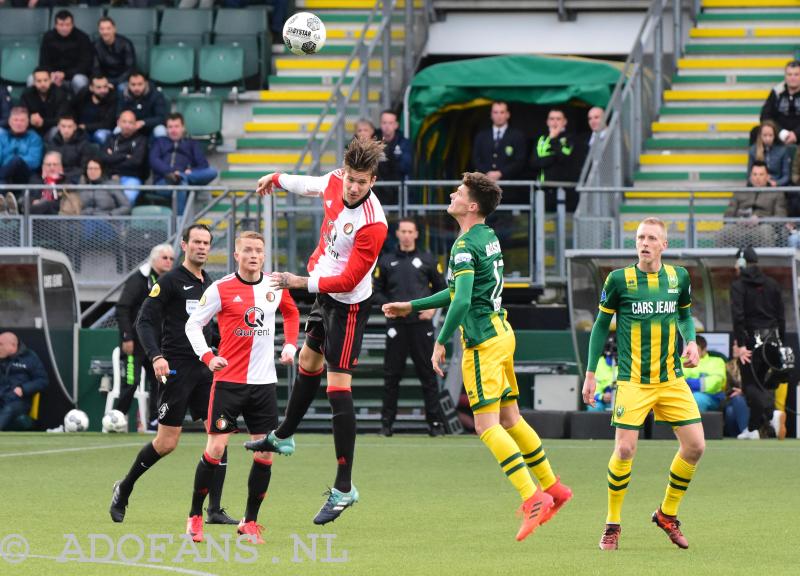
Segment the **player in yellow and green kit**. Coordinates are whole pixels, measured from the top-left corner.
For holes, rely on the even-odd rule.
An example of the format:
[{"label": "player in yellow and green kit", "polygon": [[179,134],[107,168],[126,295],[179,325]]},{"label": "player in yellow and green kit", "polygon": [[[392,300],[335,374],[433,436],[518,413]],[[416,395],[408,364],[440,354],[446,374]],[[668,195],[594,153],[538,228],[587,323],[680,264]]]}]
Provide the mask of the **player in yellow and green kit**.
[{"label": "player in yellow and green kit", "polygon": [[[464,351],[462,365],[464,383],[475,418],[476,430],[522,498],[521,512],[523,520],[516,537],[519,542],[553,516],[572,496],[572,491],[555,476],[543,449],[541,439],[520,415],[517,403],[518,389],[513,364],[515,337],[502,304],[504,262],[500,244],[493,230],[484,221],[499,205],[502,192],[498,185],[482,173],[464,173],[463,182],[451,196],[451,203],[446,211],[459,222],[460,234],[452,247],[448,269],[448,288],[429,297],[408,302],[385,303],[383,310],[387,317],[392,318],[423,310],[450,306],[434,348],[432,359],[434,370],[443,376],[440,364],[445,361],[445,345],[460,326]],[[537,489],[531,474],[539,480],[542,489]]]},{"label": "player in yellow and green kit", "polygon": [[672,425],[680,445],[670,467],[666,494],[659,508],[653,513],[652,520],[667,533],[671,541],[680,548],[688,548],[688,543],[681,531],[677,516],[679,504],[689,485],[705,446],[703,429],[697,404],[683,376],[681,360],[678,354],[678,332],[686,343],[684,354],[686,367],[698,366],[699,357],[691,311],[691,290],[688,272],[682,267],[662,264],[661,255],[668,245],[664,223],[656,218],[646,218],[638,226],[636,242],[639,263],[613,271],[607,276],[600,298],[599,313],[591,333],[589,355],[583,391],[584,402],[593,406],[596,383],[595,371],[612,318],[616,314],[618,361],[617,391],[612,412],[612,425],[616,427],[615,448],[608,465],[608,514],[600,548],[606,550],[618,549],[622,504],[628,486],[639,433],[650,410],[654,411],[655,421]]}]

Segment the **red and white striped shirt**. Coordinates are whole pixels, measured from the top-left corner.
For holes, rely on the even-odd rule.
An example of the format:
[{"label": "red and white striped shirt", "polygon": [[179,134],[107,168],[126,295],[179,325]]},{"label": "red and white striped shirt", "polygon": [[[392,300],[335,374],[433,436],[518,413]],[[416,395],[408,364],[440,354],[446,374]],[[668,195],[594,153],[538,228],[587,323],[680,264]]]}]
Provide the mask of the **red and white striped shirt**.
[{"label": "red and white striped shirt", "polygon": [[347,206],[343,199],[343,171],[339,169],[320,177],[301,176],[278,174],[273,175],[273,184],[290,192],[304,196],[323,197],[324,217],[320,232],[319,243],[310,258],[307,267],[310,277],[307,290],[312,293],[326,293],[336,300],[348,304],[360,303],[372,295],[372,274],[388,231],[387,221],[379,200],[371,190],[356,206]]},{"label": "red and white striped shirt", "polygon": [[206,291],[187,321],[185,331],[195,353],[207,364],[215,357],[204,337],[202,329],[217,313],[221,339],[218,355],[226,359],[229,363],[226,367],[214,373],[214,381],[221,381],[248,384],[268,384],[277,382],[274,360],[275,313],[278,308],[282,314],[285,344],[283,349],[295,354],[299,328],[299,314],[296,304],[288,291],[270,288],[268,276],[262,275],[258,282],[246,282],[236,272],[214,282]]}]

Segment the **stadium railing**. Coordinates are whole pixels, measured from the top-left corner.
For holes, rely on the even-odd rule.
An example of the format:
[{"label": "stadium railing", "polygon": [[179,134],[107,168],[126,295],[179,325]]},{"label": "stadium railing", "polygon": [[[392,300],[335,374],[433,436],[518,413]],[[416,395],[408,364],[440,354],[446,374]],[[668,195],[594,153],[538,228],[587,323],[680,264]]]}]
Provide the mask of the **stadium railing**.
[{"label": "stadium railing", "polygon": [[[800,193],[800,187],[706,187],[700,188],[647,186],[647,195],[669,194],[679,199],[671,204],[657,203],[621,203],[627,193],[642,193],[642,188],[608,187],[581,187],[581,204],[574,218],[572,245],[576,248],[592,248],[613,249],[634,247],[636,226],[647,215],[656,215],[667,223],[670,246],[677,248],[707,248],[716,247],[737,248],[749,245],[757,247],[800,247],[800,218],[782,217],[759,218],[755,221],[744,218],[728,218],[724,216],[725,206],[711,199],[740,192],[784,193],[787,197]],[[620,211],[618,215],[603,215],[584,210],[584,201],[588,206],[613,205]]]},{"label": "stadium railing", "polygon": [[652,5],[652,0],[432,0],[433,8],[436,12],[456,11],[461,12],[471,11],[475,12],[522,11],[557,12],[560,20],[571,20],[575,18],[577,13],[591,11],[629,11],[646,10]]},{"label": "stadium railing", "polygon": [[[622,187],[630,184],[651,123],[655,120],[661,107],[665,79],[671,78],[683,51],[685,40],[682,16],[687,10],[694,19],[700,10],[700,0],[654,0],[647,13],[605,112],[608,124],[605,138],[598,145],[593,146],[584,164],[579,182],[578,190],[583,191],[587,187]],[[607,217],[616,216],[618,203],[603,203],[604,198],[592,196],[595,202],[586,202],[582,208],[585,214]],[[671,27],[672,42],[665,46],[664,34],[670,32]]]}]

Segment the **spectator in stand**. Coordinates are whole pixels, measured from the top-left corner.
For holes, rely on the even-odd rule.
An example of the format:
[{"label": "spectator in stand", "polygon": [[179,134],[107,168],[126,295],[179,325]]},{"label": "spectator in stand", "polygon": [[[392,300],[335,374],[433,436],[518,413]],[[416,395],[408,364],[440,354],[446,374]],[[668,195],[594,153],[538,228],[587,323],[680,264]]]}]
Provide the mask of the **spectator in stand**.
[{"label": "spectator in stand", "polygon": [[587,114],[587,118],[591,133],[590,133],[586,144],[587,150],[590,150],[593,145],[605,139],[607,128],[604,109],[596,106],[589,109]]},{"label": "spectator in stand", "polygon": [[123,92],[118,104],[118,114],[126,110],[132,111],[136,118],[136,129],[145,135],[155,138],[163,137],[167,135],[164,124],[170,107],[163,95],[152,87],[143,73],[135,70],[129,75],[127,88]]},{"label": "spectator in stand", "polygon": [[59,186],[65,184],[64,171],[60,152],[52,151],[45,154],[42,163],[41,175],[33,178],[31,183],[48,186],[32,191],[30,213],[36,215],[52,215],[75,216],[80,215],[81,211],[79,191],[69,190]]},{"label": "spectator in stand", "polygon": [[88,79],[91,74],[94,52],[91,41],[88,35],[75,27],[72,14],[66,10],[61,10],[55,14],[55,27],[44,35],[40,48],[40,58],[39,65],[49,70],[54,84],[60,87],[71,87],[71,92],[76,93],[88,85]]},{"label": "spectator in stand", "polygon": [[412,165],[411,142],[399,132],[398,114],[391,110],[384,110],[380,117],[380,138],[384,143],[385,160],[380,161],[378,168],[378,178],[382,181],[403,180],[409,177]]},{"label": "spectator in stand", "polygon": [[772,120],[764,120],[758,128],[758,135],[755,143],[750,148],[748,156],[748,172],[749,174],[754,162],[759,161],[766,165],[768,173],[768,185],[774,187],[786,186],[790,183],[791,171],[791,155],[788,148],[777,138],[778,126]]},{"label": "spectator in stand", "polygon": [[794,60],[786,64],[784,81],[773,88],[761,110],[760,121],[771,120],[778,126],[778,138],[786,145],[796,145],[800,136],[800,61]]},{"label": "spectator in stand", "polygon": [[[575,182],[578,178],[576,163],[575,142],[573,137],[567,130],[568,121],[565,113],[562,109],[554,108],[549,111],[547,118],[547,124],[548,132],[539,137],[533,150],[531,161],[536,178],[541,181]],[[557,209],[557,189],[547,188],[545,192],[545,210],[550,213]],[[566,212],[574,212],[578,202],[578,194],[574,188],[565,188],[566,194]]]},{"label": "spectator in stand", "polygon": [[79,128],[72,114],[66,114],[59,117],[56,134],[46,143],[46,151],[56,151],[60,153],[64,171],[65,181],[69,184],[75,184],[79,183],[85,165],[90,156],[96,154],[96,148],[88,139],[84,131]]},{"label": "spectator in stand", "polygon": [[138,188],[148,178],[149,168],[147,161],[147,138],[139,131],[136,117],[132,111],[126,110],[120,114],[118,121],[119,133],[113,135],[101,154],[102,162],[107,166],[113,179],[118,180],[120,184],[127,187],[124,192],[133,207],[139,194]]},{"label": "spectator in stand", "polygon": [[473,143],[472,152],[472,165],[474,169],[485,174],[493,180],[513,180],[522,178],[526,165],[527,151],[523,134],[519,131],[509,126],[508,122],[511,116],[507,102],[501,101],[494,101],[491,106],[491,117],[492,127],[478,132]]},{"label": "spectator in stand", "polygon": [[88,87],[80,91],[71,101],[73,114],[77,121],[79,127],[85,131],[94,143],[104,146],[110,137],[115,126],[117,117],[117,94],[112,88],[107,78],[102,75],[94,75]]},{"label": "spectator in stand", "polygon": [[[214,180],[217,176],[217,170],[210,166],[200,145],[195,141],[186,137],[186,131],[183,116],[179,113],[172,113],[167,118],[166,124],[168,136],[156,139],[153,143],[149,156],[150,166],[153,172],[153,182],[158,185],[168,184],[205,186]],[[178,213],[183,214],[187,198],[186,191],[179,191],[178,196]],[[171,193],[167,191],[157,193],[170,198]]]},{"label": "spectator in stand", "polygon": [[46,389],[48,385],[48,376],[42,363],[36,353],[24,346],[13,332],[2,332],[0,336],[0,431],[7,430],[16,418],[30,411],[32,399],[35,394]]},{"label": "spectator in stand", "polygon": [[56,131],[56,125],[60,116],[68,111],[68,99],[66,93],[59,87],[53,83],[50,71],[43,67],[39,67],[34,70],[33,77],[33,86],[26,88],[21,97],[21,103],[28,111],[30,115],[30,126],[37,131],[42,138],[51,137]]},{"label": "spectator in stand", "polygon": [[[716,239],[716,245],[720,247],[733,247],[745,245],[751,245],[759,247],[775,246],[777,224],[760,222],[760,218],[768,218],[772,217],[783,218],[787,216],[785,196],[783,192],[748,192],[735,192],[724,214],[724,218],[738,218],[738,222],[725,224]],[[769,176],[766,165],[759,161],[754,161],[750,172],[749,185],[758,188],[770,187],[768,181]]]},{"label": "spectator in stand", "polygon": [[111,17],[101,17],[98,22],[98,37],[94,43],[94,76],[105,76],[121,93],[127,86],[126,81],[135,68],[136,62],[136,56],[134,47],[131,41],[124,36],[117,34],[115,22]]},{"label": "spectator in stand", "polygon": [[0,184],[25,184],[29,182],[32,172],[38,169],[41,165],[43,149],[42,140],[34,130],[29,129],[28,109],[21,107],[13,107],[10,112],[8,131],[0,131]]},{"label": "spectator in stand", "polygon": [[100,158],[90,158],[86,163],[82,183],[93,186],[89,188],[81,189],[80,193],[81,203],[81,214],[93,216],[103,215],[114,216],[122,216],[131,214],[131,206],[126,195],[119,189],[102,188],[103,185],[109,183]]},{"label": "spectator in stand", "polygon": [[357,121],[355,125],[355,129],[354,138],[365,139],[376,139],[376,129],[373,123],[369,119],[363,118]]}]

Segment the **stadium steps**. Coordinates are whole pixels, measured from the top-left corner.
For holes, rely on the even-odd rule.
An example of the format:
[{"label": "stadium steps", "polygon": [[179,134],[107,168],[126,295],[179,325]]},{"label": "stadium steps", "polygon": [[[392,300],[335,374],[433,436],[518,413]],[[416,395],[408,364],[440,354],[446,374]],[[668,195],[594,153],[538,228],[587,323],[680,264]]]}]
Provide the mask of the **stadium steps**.
[{"label": "stadium steps", "polygon": [[[297,10],[314,11],[326,25],[327,41],[320,53],[312,56],[298,56],[291,54],[285,46],[277,47],[273,55],[274,73],[269,79],[269,90],[257,92],[257,100],[262,104],[254,105],[252,118],[244,124],[241,137],[236,140],[236,151],[227,155],[227,165],[221,173],[223,184],[253,187],[255,179],[267,172],[293,170],[305,145],[354,47],[361,37],[374,2],[357,0],[299,0],[294,4]],[[391,68],[397,67],[403,49],[405,34],[403,26],[404,16],[400,11],[393,14]],[[368,66],[369,101],[372,108],[380,99],[382,65],[381,58],[372,58]],[[348,109],[346,132],[352,133],[359,109],[359,94],[355,94]],[[354,89],[352,81],[359,68],[357,63],[352,63],[344,83],[344,90]],[[336,160],[334,153],[323,154],[322,171],[335,168]],[[376,37],[377,25],[375,21],[366,32],[368,39]],[[324,137],[331,128],[331,122],[327,121],[321,126],[320,137]]]},{"label": "stadium steps", "polygon": [[[680,58],[670,87],[663,92],[663,104],[658,117],[651,125],[652,135],[646,140],[637,171],[634,175],[634,190],[625,195],[625,215],[633,220],[645,214],[660,213],[684,217],[688,210],[688,193],[676,192],[655,192],[653,188],[692,185],[698,192],[694,197],[696,210],[707,210],[711,221],[720,217],[733,193],[724,191],[702,192],[705,187],[743,186],[746,180],[747,154],[750,130],[758,124],[760,109],[773,86],[782,81],[784,65],[800,51],[800,0],[703,0],[696,27],[690,29],[684,57]],[[713,224],[702,224],[706,229]]]}]

